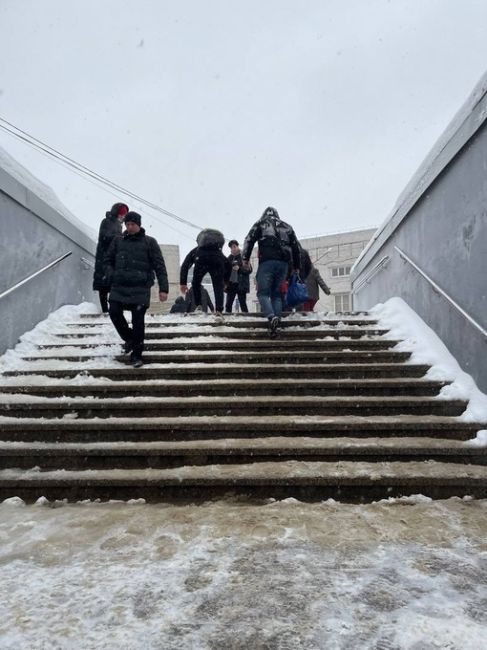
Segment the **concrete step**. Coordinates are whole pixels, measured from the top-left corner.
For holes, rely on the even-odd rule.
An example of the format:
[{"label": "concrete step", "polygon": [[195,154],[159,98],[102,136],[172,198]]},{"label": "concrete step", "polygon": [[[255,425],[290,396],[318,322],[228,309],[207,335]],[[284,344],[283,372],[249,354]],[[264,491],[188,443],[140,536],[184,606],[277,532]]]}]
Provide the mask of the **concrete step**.
[{"label": "concrete step", "polygon": [[417,396],[436,395],[448,382],[412,378],[408,379],[308,379],[299,377],[299,381],[290,378],[276,379],[239,379],[233,382],[227,379],[199,380],[163,380],[113,381],[100,384],[44,384],[38,385],[12,384],[3,386],[2,391],[7,394],[21,394],[51,397],[93,396],[98,397],[143,397],[180,395],[184,396],[197,395],[289,395],[362,396],[366,395],[377,396],[383,395],[398,396],[402,395]]},{"label": "concrete step", "polygon": [[54,442],[161,441],[220,439],[250,439],[270,436],[330,438],[338,437],[371,438],[426,437],[447,440],[467,440],[475,437],[477,431],[487,428],[487,423],[464,422],[455,417],[427,415],[408,415],[360,417],[356,415],[324,416],[291,415],[287,416],[210,416],[200,417],[192,415],[170,417],[136,418],[128,413],[127,417],[87,419],[72,417],[62,419],[14,418],[8,417],[0,418],[0,440],[25,442],[32,441]]},{"label": "concrete step", "polygon": [[370,500],[384,495],[393,496],[417,494],[439,497],[471,495],[480,498],[487,497],[487,466],[428,461],[424,462],[382,462],[376,463],[345,461],[334,462],[293,461],[179,467],[170,469],[116,469],[73,471],[67,470],[42,472],[33,470],[11,469],[0,470],[0,499],[15,495],[29,501],[45,496],[49,499],[127,499],[144,498],[148,500],[204,500],[229,493],[268,498],[294,497],[305,500],[320,500],[331,497],[342,500]]},{"label": "concrete step", "polygon": [[[411,352],[397,352],[385,350],[354,350],[329,351],[325,350],[253,350],[246,351],[216,350],[181,351],[153,352],[144,353],[144,363],[149,364],[189,363],[200,362],[211,363],[232,362],[257,363],[277,361],[286,364],[326,363],[344,364],[359,363],[369,364],[380,363],[397,363],[409,360]],[[26,361],[55,360],[79,363],[93,360],[94,356],[89,354],[63,354],[54,350],[53,354],[41,353],[28,355],[21,358]],[[117,355],[116,359],[121,362],[129,363],[129,355]]]},{"label": "concrete step", "polygon": [[[212,316],[206,317],[207,316],[195,317],[191,317],[181,318],[181,325],[187,326],[190,325],[214,328],[224,327],[242,329],[256,328],[267,329],[269,321],[265,318],[245,319],[226,318],[220,319]],[[282,329],[297,327],[301,329],[327,326],[334,327],[339,329],[345,327],[368,327],[377,326],[378,321],[374,319],[315,319],[293,318],[284,318],[281,322]],[[178,324],[173,320],[153,319],[147,318],[145,325],[147,329],[155,328],[162,329],[167,327],[174,328]],[[71,328],[86,329],[94,327],[99,327],[105,324],[95,320],[87,320],[85,321],[72,322],[63,324],[67,327]]]},{"label": "concrete step", "polygon": [[[255,340],[269,341],[267,329],[236,329],[222,327],[215,331],[215,327],[209,327],[207,333],[202,325],[193,329],[185,329],[184,333],[176,327],[171,328],[168,326],[163,329],[152,329],[145,332],[145,340],[153,340],[179,338],[196,338],[210,334],[225,339],[246,341]],[[324,328],[312,327],[314,328],[288,328],[281,331],[279,341],[299,339],[328,339],[332,337],[337,339],[346,338],[359,339],[365,337],[378,337],[386,335],[389,330],[381,328],[338,328],[334,327]],[[52,332],[51,334],[61,339],[68,339],[91,338],[99,336],[106,336],[107,332],[113,332],[114,341],[117,339],[112,325],[101,328],[77,331],[73,329],[70,333],[62,332]]]},{"label": "concrete step", "polygon": [[0,416],[12,418],[61,418],[75,413],[79,418],[114,418],[130,416],[140,418],[163,417],[176,417],[184,413],[189,413],[194,416],[204,416],[237,415],[251,417],[258,415],[354,415],[365,417],[376,415],[429,414],[436,415],[459,416],[466,408],[467,402],[460,400],[448,400],[417,396],[352,396],[335,397],[321,396],[259,396],[244,396],[204,397],[150,397],[118,399],[68,398],[35,398],[35,401],[7,400],[5,396],[0,406]]},{"label": "concrete step", "polygon": [[[400,341],[384,339],[319,339],[301,339],[271,340],[267,339],[257,340],[220,340],[220,337],[214,337],[210,340],[206,337],[202,340],[187,339],[182,337],[176,340],[150,340],[145,342],[145,352],[154,351],[199,350],[214,350],[253,351],[268,350],[272,351],[281,350],[310,350],[339,351],[345,348],[356,350],[387,350],[397,345]],[[75,343],[71,342],[53,343],[38,346],[39,350],[53,350],[63,353],[66,348],[75,348],[79,350],[87,350],[110,347],[120,347],[120,341],[114,341],[99,343]]]},{"label": "concrete step", "polygon": [[[321,313],[316,312],[284,311],[282,317],[300,317],[309,318],[325,318],[338,320],[343,317],[349,319],[370,317],[370,313],[366,311],[333,312]],[[251,312],[242,312],[227,314],[223,314],[227,318],[232,318],[236,319],[247,318],[263,318],[262,312],[253,311]],[[104,320],[110,322],[110,318],[107,314],[99,313],[82,313],[78,315],[82,319]],[[191,317],[196,318],[195,313],[191,312],[189,315],[175,314],[171,318],[186,318]]]},{"label": "concrete step", "polygon": [[295,313],[284,319],[279,340],[268,340],[266,319],[256,315],[226,317],[222,323],[213,317],[147,318],[145,366],[136,370],[126,365],[129,357],[116,354],[120,349],[114,329],[106,316],[87,315],[57,331],[57,344],[50,339],[25,358],[24,369],[4,373],[0,413],[0,499],[15,495],[30,500],[43,496],[53,499],[99,499],[202,500],[231,493],[259,498],[292,496],[310,500],[328,498],[363,500],[414,493],[438,497],[457,495],[487,496],[487,448],[464,443],[487,424],[460,421],[466,402],[433,398],[447,382],[426,380],[427,365],[410,363],[410,353],[396,350],[397,341],[382,337],[387,332],[366,314],[301,317]]},{"label": "concrete step", "polygon": [[448,441],[431,438],[330,438],[326,439],[286,437],[268,437],[251,439],[176,441],[83,443],[49,442],[0,442],[0,469],[11,467],[28,469],[38,466],[42,471],[60,469],[168,468],[189,465],[240,464],[260,462],[295,460],[337,462],[343,460],[369,462],[427,460],[458,463],[487,464],[487,447],[476,447],[454,439]]},{"label": "concrete step", "polygon": [[430,368],[427,364],[399,363],[315,363],[311,364],[263,363],[242,363],[192,363],[159,367],[147,366],[137,369],[122,364],[118,367],[105,367],[71,368],[52,368],[38,364],[24,370],[4,371],[4,377],[43,376],[50,378],[101,377],[113,380],[138,380],[195,378],[211,380],[221,378],[268,378],[283,377],[299,379],[303,378],[332,379],[352,378],[423,377]]}]

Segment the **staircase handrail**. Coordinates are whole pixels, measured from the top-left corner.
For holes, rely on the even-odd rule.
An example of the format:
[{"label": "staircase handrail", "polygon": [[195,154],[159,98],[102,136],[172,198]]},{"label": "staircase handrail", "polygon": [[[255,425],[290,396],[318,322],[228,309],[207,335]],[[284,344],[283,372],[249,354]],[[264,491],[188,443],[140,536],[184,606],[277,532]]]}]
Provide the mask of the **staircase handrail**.
[{"label": "staircase handrail", "polygon": [[72,255],[72,251],[68,251],[68,252],[64,254],[22,280],[0,294],[0,299],[5,297],[14,291],[34,278],[41,274],[45,271],[53,267],[71,255]]},{"label": "staircase handrail", "polygon": [[357,286],[353,288],[354,293],[358,293],[365,285],[369,283],[370,279],[378,272],[384,268],[390,260],[390,256],[386,255],[376,264],[366,276]]},{"label": "staircase handrail", "polygon": [[94,271],[95,266],[94,262],[83,256],[79,258],[85,267],[86,268],[93,269]]},{"label": "staircase handrail", "polygon": [[485,337],[487,338],[487,330],[485,329],[457,303],[433,280],[414,262],[397,246],[394,246],[394,248],[404,260],[410,264],[433,288],[436,291],[446,299],[449,303]]}]

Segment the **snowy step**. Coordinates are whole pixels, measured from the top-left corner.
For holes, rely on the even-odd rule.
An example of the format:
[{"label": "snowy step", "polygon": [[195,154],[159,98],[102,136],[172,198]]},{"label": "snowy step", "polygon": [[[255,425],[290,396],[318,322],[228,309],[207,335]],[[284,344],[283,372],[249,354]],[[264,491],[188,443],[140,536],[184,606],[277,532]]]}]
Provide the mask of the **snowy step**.
[{"label": "snowy step", "polygon": [[99,399],[88,398],[78,399],[63,398],[57,399],[33,398],[25,401],[25,396],[17,398],[4,396],[4,400],[0,405],[0,415],[15,418],[30,417],[59,418],[73,414],[82,418],[109,418],[130,416],[141,418],[167,416],[176,417],[186,413],[198,416],[238,415],[252,417],[256,415],[356,415],[364,417],[375,415],[429,414],[454,416],[459,415],[465,410],[467,403],[462,400],[449,400],[418,396],[352,396],[333,397],[323,396],[245,396],[213,396],[211,400],[206,397],[139,397],[116,399],[107,398]]},{"label": "snowy step", "polygon": [[[269,351],[282,350],[319,350],[326,351],[341,350],[347,348],[354,350],[387,350],[397,345],[400,341],[384,339],[318,339],[271,340],[267,339],[257,340],[222,340],[218,337],[205,337],[205,340],[195,340],[181,337],[177,340],[150,340],[145,342],[145,352],[151,351],[194,350],[230,350],[234,351],[263,350]],[[109,342],[78,343],[74,342],[52,343],[37,346],[39,350],[52,350],[63,352],[65,348],[69,348],[81,350],[88,350],[112,346],[120,346],[120,341],[113,340]]]},{"label": "snowy step", "polygon": [[[171,363],[192,363],[196,362],[217,363],[226,361],[235,363],[242,362],[249,363],[276,362],[301,364],[310,363],[361,363],[365,364],[378,363],[396,363],[408,360],[411,356],[411,352],[398,352],[379,350],[375,351],[345,350],[337,351],[315,350],[266,350],[258,351],[254,350],[244,351],[222,350],[200,350],[198,351],[186,351],[148,352],[144,353],[144,360],[145,364],[156,363],[166,364]],[[21,357],[26,361],[55,360],[81,363],[93,360],[94,356],[102,356],[102,353],[95,355],[89,353],[83,354],[54,352],[50,354],[40,352]],[[117,360],[129,363],[129,356],[118,355]]]},{"label": "snowy step", "polygon": [[[207,316],[195,317],[193,316],[180,319],[179,323],[171,319],[161,320],[147,319],[145,324],[146,328],[173,328],[179,324],[185,327],[190,326],[197,326],[215,328],[222,327],[244,329],[261,328],[265,329],[269,326],[267,318],[249,319],[238,319],[226,318],[220,319],[212,316],[206,317]],[[286,328],[299,327],[300,329],[307,328],[321,327],[325,326],[338,328],[349,327],[366,327],[375,326],[379,323],[374,319],[327,319],[283,318],[281,322],[282,328]],[[109,321],[102,323],[96,320],[88,320],[83,321],[65,323],[65,327],[73,327],[81,329],[109,325]]]},{"label": "snowy step", "polygon": [[423,377],[429,369],[427,364],[399,363],[317,363],[313,364],[259,363],[190,363],[178,365],[148,366],[137,369],[121,364],[117,367],[102,366],[96,367],[92,361],[84,370],[84,362],[77,368],[73,368],[72,363],[64,368],[59,368],[59,362],[54,361],[55,366],[49,366],[47,362],[33,364],[28,368],[3,372],[4,377],[23,376],[44,376],[48,378],[73,378],[78,376],[85,377],[106,378],[116,380],[148,380],[153,379],[190,378],[208,379],[219,378],[261,378],[278,377],[313,378],[326,378],[330,379],[345,378]]},{"label": "snowy step", "polygon": [[464,422],[455,417],[424,415],[368,416],[345,415],[324,417],[301,415],[279,416],[213,416],[199,417],[192,415],[181,415],[177,417],[148,417],[140,418],[128,416],[123,418],[79,418],[74,415],[60,419],[0,417],[0,439],[6,441],[31,441],[40,440],[45,442],[155,441],[221,439],[250,439],[270,436],[331,438],[338,437],[368,438],[373,437],[426,437],[447,440],[467,440],[473,438],[479,430],[487,429],[487,423]]},{"label": "snowy step", "polygon": [[145,366],[134,370],[123,355],[113,326],[107,316],[82,315],[73,323],[58,322],[41,342],[19,349],[14,366],[0,377],[3,387],[0,408],[0,498],[15,495],[25,498],[144,498],[153,500],[204,499],[231,493],[263,497],[366,499],[420,492],[432,496],[464,495],[487,496],[487,448],[468,442],[487,424],[460,419],[467,405],[462,399],[447,399],[446,381],[433,381],[424,377],[430,367],[411,362],[411,355],[398,340],[384,338],[388,331],[366,313],[317,315],[287,314],[278,340],[269,340],[266,319],[259,315],[225,317],[223,321],[212,316],[147,317]]},{"label": "snowy step", "polygon": [[290,460],[336,461],[349,460],[370,462],[424,460],[438,460],[444,462],[487,464],[487,447],[480,447],[456,440],[447,441],[430,438],[330,438],[326,439],[286,437],[268,437],[251,439],[178,441],[77,443],[17,442],[0,442],[0,469],[9,467],[24,468],[40,467],[43,471],[61,468],[65,469],[138,468],[161,468],[194,465],[232,463],[236,464]]},{"label": "snowy step", "polygon": [[33,470],[12,469],[0,470],[0,498],[15,495],[31,501],[43,495],[49,499],[64,498],[79,500],[84,498],[117,499],[144,498],[149,500],[204,499],[222,495],[229,492],[257,496],[273,497],[294,496],[301,499],[322,499],[328,497],[363,500],[386,494],[390,496],[417,494],[439,497],[471,495],[477,497],[487,497],[487,466],[430,461],[422,462],[363,462],[345,461],[331,462],[297,460],[234,465],[226,464],[159,469],[63,470],[42,472]]},{"label": "snowy step", "polygon": [[[337,320],[344,318],[352,319],[359,318],[370,317],[370,312],[362,310],[360,311],[334,312],[312,312],[290,311],[288,310],[283,312],[283,317],[289,317],[320,318],[318,317]],[[230,314],[225,314],[225,317],[236,319],[263,318],[261,311],[250,311],[248,312],[233,312]],[[82,319],[96,319],[110,321],[108,314],[97,312],[88,312],[77,315]],[[179,314],[174,314],[170,317],[177,319],[190,317],[197,318],[202,316],[195,316],[195,312],[191,312],[187,315]],[[155,314],[152,318],[158,318]],[[211,311],[207,314],[211,315]]]},{"label": "snowy step", "polygon": [[[238,330],[222,327],[217,330],[210,328],[206,332],[202,326],[191,329],[187,328],[167,327],[159,330],[154,328],[145,332],[145,340],[179,338],[183,336],[189,339],[209,335],[232,340],[256,340],[269,341],[267,329],[256,329]],[[347,338],[358,339],[364,337],[379,337],[387,334],[388,329],[370,328],[317,328],[296,328],[283,329],[280,334],[279,341],[300,339]],[[113,333],[114,341],[116,336],[112,325],[107,323],[106,327],[88,330],[84,329],[78,330],[73,329],[69,332],[62,331],[58,332],[54,331],[50,333],[60,339],[91,338],[97,336],[105,336],[109,333]]]},{"label": "snowy step", "polygon": [[266,379],[257,378],[251,379],[239,378],[236,382],[227,379],[197,380],[161,380],[115,381],[92,384],[65,383],[29,385],[23,384],[7,384],[2,387],[2,391],[7,394],[21,394],[51,397],[93,396],[98,397],[140,397],[182,395],[257,395],[261,394],[274,395],[324,395],[328,396],[381,395],[404,395],[417,396],[436,395],[449,382],[413,378],[407,379],[308,379],[299,377],[299,381],[290,378]]}]

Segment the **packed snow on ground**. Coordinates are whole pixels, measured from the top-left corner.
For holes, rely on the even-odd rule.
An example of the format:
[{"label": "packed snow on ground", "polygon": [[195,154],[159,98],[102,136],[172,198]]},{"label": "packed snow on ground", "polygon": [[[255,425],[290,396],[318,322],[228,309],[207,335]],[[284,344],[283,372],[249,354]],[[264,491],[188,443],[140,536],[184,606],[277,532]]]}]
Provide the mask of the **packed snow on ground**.
[{"label": "packed snow on ground", "polygon": [[418,496],[363,505],[340,504],[332,500],[308,505],[292,499],[255,504],[231,499],[196,506],[134,503],[48,503],[43,499],[30,507],[14,497],[0,504],[0,646],[2,650],[35,649],[132,650],[269,650],[484,650],[487,630],[487,501],[451,499],[437,502]]}]

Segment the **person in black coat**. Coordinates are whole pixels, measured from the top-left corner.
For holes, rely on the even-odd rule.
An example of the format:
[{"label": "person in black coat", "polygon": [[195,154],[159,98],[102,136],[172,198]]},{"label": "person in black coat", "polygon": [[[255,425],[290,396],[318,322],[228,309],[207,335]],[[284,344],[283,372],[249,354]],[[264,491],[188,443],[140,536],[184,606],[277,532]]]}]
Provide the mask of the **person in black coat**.
[{"label": "person in black coat", "polygon": [[[172,314],[177,313],[181,313],[185,314],[194,312],[196,308],[193,289],[190,287],[185,296],[179,296],[175,301],[171,308],[170,313]],[[203,287],[201,289],[201,307],[203,312],[214,311],[214,306],[209,295],[207,290]]]},{"label": "person in black coat", "polygon": [[[207,313],[209,309],[212,313],[215,309],[213,303],[209,294],[207,290],[203,287],[201,287],[201,308],[203,313]],[[186,313],[191,313],[195,311],[197,306],[194,295],[194,291],[192,287],[190,287],[186,294],[184,298]]]},{"label": "person in black coat", "polygon": [[227,282],[230,275],[230,268],[229,263],[222,251],[219,245],[210,246],[198,245],[187,254],[181,266],[180,273],[180,290],[184,296],[188,290],[187,282],[189,269],[194,265],[192,284],[196,309],[199,311],[202,306],[201,284],[204,277],[207,273],[211,276],[215,300],[215,313],[220,316],[223,310],[224,292],[224,284]]},{"label": "person in black coat", "polygon": [[[109,303],[109,311],[110,317],[118,333],[125,343],[124,348],[125,353],[131,352],[131,362],[134,367],[143,366],[142,355],[144,340],[144,315],[150,303],[150,295],[155,273],[159,286],[159,298],[162,303],[168,299],[168,278],[165,263],[157,241],[152,237],[145,234],[145,230],[141,226],[141,216],[135,212],[128,212],[125,218],[126,231],[122,237],[113,239],[105,257],[105,271],[111,283]],[[124,309],[130,310],[132,314],[132,328],[129,327],[123,313]]]},{"label": "person in black coat", "polygon": [[231,313],[233,304],[236,296],[238,296],[241,312],[248,313],[248,309],[246,301],[246,295],[250,290],[250,281],[249,277],[252,270],[251,266],[244,268],[239,244],[237,240],[231,240],[228,244],[232,253],[227,258],[231,268],[231,272],[227,288],[227,296],[225,309],[226,313]]},{"label": "person in black coat", "polygon": [[181,296],[180,296],[176,298],[176,299],[170,310],[170,314],[177,314],[175,313],[185,314],[186,312],[186,308],[185,299]]},{"label": "person in black coat", "polygon": [[104,271],[104,257],[114,237],[121,236],[122,230],[121,222],[129,211],[129,207],[123,203],[115,203],[100,224],[98,240],[96,252],[94,273],[93,280],[93,290],[99,292],[99,297],[101,308],[103,313],[108,313],[108,303],[109,283]]}]

